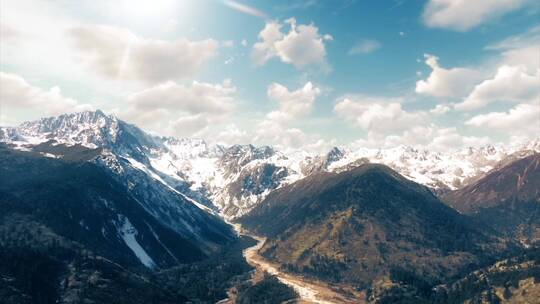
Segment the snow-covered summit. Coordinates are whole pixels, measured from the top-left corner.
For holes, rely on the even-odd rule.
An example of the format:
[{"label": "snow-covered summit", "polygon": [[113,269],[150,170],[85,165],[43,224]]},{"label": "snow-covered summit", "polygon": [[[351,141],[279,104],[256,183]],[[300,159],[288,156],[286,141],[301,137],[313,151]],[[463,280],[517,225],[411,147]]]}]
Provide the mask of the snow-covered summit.
[{"label": "snow-covered summit", "polygon": [[90,147],[94,147],[108,145],[116,141],[119,129],[117,117],[105,115],[101,110],[95,111],[87,111],[70,114],[65,114],[55,117],[40,118],[39,120],[26,122],[15,128],[3,128],[3,132],[2,141],[8,141],[22,144],[26,142],[32,144],[44,142],[51,140],[68,145],[81,144]]}]

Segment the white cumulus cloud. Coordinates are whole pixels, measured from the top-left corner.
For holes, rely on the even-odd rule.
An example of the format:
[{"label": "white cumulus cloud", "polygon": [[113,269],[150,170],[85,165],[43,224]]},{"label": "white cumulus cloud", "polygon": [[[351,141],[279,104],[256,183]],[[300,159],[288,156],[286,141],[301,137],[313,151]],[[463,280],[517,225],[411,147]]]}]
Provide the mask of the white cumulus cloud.
[{"label": "white cumulus cloud", "polygon": [[458,67],[456,68],[446,69],[440,66],[438,62],[439,58],[433,55],[425,54],[425,63],[433,70],[426,79],[417,81],[415,91],[417,93],[437,97],[462,97],[469,93],[477,82],[481,80],[482,73],[473,69]]},{"label": "white cumulus cloud", "polygon": [[417,125],[405,130],[391,134],[384,134],[370,131],[365,138],[360,139],[352,143],[352,147],[388,148],[393,148],[400,145],[404,145],[419,148],[423,148],[438,151],[446,151],[458,148],[458,147],[481,146],[489,143],[490,139],[486,137],[466,136],[462,134],[454,127],[445,128],[432,123],[427,125]]},{"label": "white cumulus cloud", "polygon": [[0,72],[0,100],[2,104],[2,116],[1,122],[14,123],[21,122],[13,120],[13,117],[25,117],[25,119],[39,118],[44,115],[57,115],[69,112],[75,112],[93,109],[90,105],[81,103],[74,99],[63,96],[60,88],[56,86],[46,90],[32,85],[19,75],[4,72]]},{"label": "white cumulus cloud", "polygon": [[153,83],[190,77],[194,76],[208,60],[215,56],[219,47],[219,43],[212,39],[197,41],[192,41],[185,39],[170,41],[140,38],[127,29],[110,26],[92,25],[90,26],[80,26],[72,28],[68,32],[87,67],[106,77],[115,78],[140,80]]},{"label": "white cumulus cloud", "polygon": [[475,116],[468,120],[465,124],[472,126],[492,130],[496,130],[511,135],[524,136],[522,135],[537,136],[540,134],[540,105],[538,104],[519,104],[508,111],[504,112],[492,112]]},{"label": "white cumulus cloud", "polygon": [[403,109],[401,103],[402,99],[398,98],[386,98],[363,97],[361,96],[354,99],[349,98],[345,98],[337,103],[334,108],[335,113],[342,118],[365,130],[380,133],[384,133],[408,128],[426,121],[426,113],[422,112],[410,112]]},{"label": "white cumulus cloud", "polygon": [[339,117],[366,131],[366,136],[355,141],[352,145],[357,147],[388,148],[404,145],[441,151],[452,149],[458,147],[484,144],[489,142],[489,138],[485,137],[466,136],[460,133],[456,127],[442,127],[434,121],[435,116],[445,114],[451,109],[446,105],[439,105],[429,111],[409,111],[402,108],[403,98],[387,98],[368,96],[358,96],[349,98],[344,98],[335,105],[334,110]]},{"label": "white cumulus cloud", "polygon": [[166,82],[127,96],[127,109],[119,112],[119,114],[149,130],[179,136],[192,136],[212,124],[221,121],[232,113],[235,106],[234,99],[236,88],[229,79],[220,84],[203,83],[195,81],[189,85],[185,85],[174,82]]},{"label": "white cumulus cloud", "polygon": [[325,63],[326,52],[325,43],[327,41],[332,40],[332,36],[319,34],[319,29],[313,24],[304,25],[304,24],[297,25],[296,20],[292,18],[285,21],[289,28],[288,34],[281,31],[284,24],[274,21],[267,22],[264,28],[259,34],[259,42],[254,44],[251,57],[254,63],[258,65],[263,65],[270,59],[275,57],[279,58],[282,62],[292,64],[298,68],[303,68],[309,65],[319,65]]},{"label": "white cumulus cloud", "polygon": [[183,137],[189,137],[199,133],[206,128],[211,122],[211,120],[201,114],[197,114],[193,115],[184,115],[174,120],[169,121],[167,127],[170,133],[176,136]]},{"label": "white cumulus cloud", "polygon": [[458,110],[466,111],[481,108],[493,102],[498,101],[519,103],[522,102],[532,102],[540,100],[540,70],[537,71],[535,75],[531,75],[527,74],[524,68],[520,67],[503,65],[499,68],[493,78],[485,80],[476,86],[469,96],[462,102],[454,106]]},{"label": "white cumulus cloud", "polygon": [[309,81],[305,85],[295,90],[292,90],[278,83],[271,84],[267,89],[267,95],[269,99],[278,103],[279,108],[266,114],[266,116],[256,124],[253,134],[252,139],[254,143],[266,145],[270,144],[283,149],[292,149],[305,148],[311,150],[318,150],[319,148],[326,147],[323,140],[317,134],[309,134],[294,125],[312,111],[316,98],[320,95],[321,90]]},{"label": "white cumulus cloud", "polygon": [[427,26],[432,27],[450,29],[460,31],[465,31],[475,27],[491,19],[505,14],[523,7],[528,3],[533,2],[526,0],[476,0],[472,1],[462,0],[430,0],[425,7],[423,14],[423,21]]},{"label": "white cumulus cloud", "polygon": [[276,120],[288,120],[304,116],[311,112],[316,98],[321,92],[319,88],[315,86],[310,82],[307,82],[304,86],[296,90],[291,91],[286,87],[278,83],[274,83],[269,86],[267,90],[267,95],[270,99],[279,102],[279,111],[276,111],[269,113],[268,117],[273,118]]},{"label": "white cumulus cloud", "polygon": [[528,73],[533,73],[540,68],[539,50],[540,48],[540,25],[533,27],[523,33],[509,37],[501,41],[487,46],[486,50],[494,50],[502,52],[502,64],[506,65],[526,67]]},{"label": "white cumulus cloud", "polygon": [[196,114],[200,113],[219,114],[229,112],[232,108],[234,98],[232,96],[236,91],[236,87],[232,85],[231,80],[226,80],[221,84],[217,84],[203,83],[195,81],[190,85],[182,85],[175,82],[166,82],[133,94],[128,97],[128,102],[140,109],[145,110],[160,108],[171,110],[178,110]]}]

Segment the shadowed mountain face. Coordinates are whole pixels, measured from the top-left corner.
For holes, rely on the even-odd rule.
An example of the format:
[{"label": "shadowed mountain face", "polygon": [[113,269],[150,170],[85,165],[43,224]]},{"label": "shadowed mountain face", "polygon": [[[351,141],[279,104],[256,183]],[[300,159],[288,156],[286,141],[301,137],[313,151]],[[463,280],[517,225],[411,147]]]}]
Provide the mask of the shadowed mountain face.
[{"label": "shadowed mountain face", "polygon": [[264,235],[269,239],[262,249],[263,255],[282,264],[285,269],[340,283],[350,283],[362,288],[405,274],[417,278],[428,286],[467,271],[495,257],[509,246],[490,233],[479,229],[468,219],[442,203],[425,187],[412,182],[385,166],[368,164],[342,173],[319,173],[271,193],[260,205],[239,221],[246,227]]},{"label": "shadowed mountain face", "polygon": [[[125,186],[96,160],[100,151],[77,146],[40,146],[38,151],[29,152],[13,150],[0,145],[0,276],[0,302],[8,304],[35,303],[177,303],[191,302],[212,303],[224,298],[233,278],[251,270],[241,255],[243,243],[230,233],[230,227],[215,215],[181,199],[175,201],[177,208],[187,209],[186,217],[176,220],[198,224],[189,226],[194,234],[201,238],[188,238],[151,214],[139,200],[136,191]],[[39,153],[52,150],[71,157],[59,159],[44,156]],[[147,192],[154,191],[161,183],[149,183]],[[166,269],[175,274],[172,278],[160,274]],[[212,244],[215,250],[208,254],[208,244]]]},{"label": "shadowed mountain face", "polygon": [[86,301],[94,303],[184,303],[187,299],[176,291],[168,291],[140,274],[146,272],[145,268],[159,268],[184,262],[192,262],[205,258],[205,254],[196,243],[184,238],[152,217],[116,182],[98,166],[86,160],[96,152],[87,149],[77,154],[83,159],[71,157],[69,161],[43,157],[37,153],[16,151],[0,146],[0,274],[0,303],[80,303]]},{"label": "shadowed mountain face", "polygon": [[498,169],[491,172],[477,181],[461,189],[446,194],[441,198],[448,204],[463,213],[468,214],[499,230],[517,238],[524,243],[534,242],[540,240],[540,154],[535,154],[512,162]]},{"label": "shadowed mountain face", "polygon": [[164,267],[183,262],[195,261],[204,258],[205,254],[194,240],[186,239],[158,221],[144,210],[125,188],[109,176],[103,169],[91,162],[57,160],[29,153],[0,148],[0,175],[6,177],[0,185],[0,191],[2,198],[0,202],[3,212],[3,217],[9,218],[18,215],[23,215],[51,229],[57,234],[79,243],[89,250],[106,257],[123,265],[138,265],[143,264],[148,267]]}]

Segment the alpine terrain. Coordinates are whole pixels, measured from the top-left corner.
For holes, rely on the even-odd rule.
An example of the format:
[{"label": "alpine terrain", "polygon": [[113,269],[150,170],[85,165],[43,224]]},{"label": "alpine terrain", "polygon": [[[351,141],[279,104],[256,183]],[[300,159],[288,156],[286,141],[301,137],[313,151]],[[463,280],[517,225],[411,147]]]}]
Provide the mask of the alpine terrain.
[{"label": "alpine terrain", "polygon": [[0,0],[0,304],[517,304],[540,304],[540,2],[531,0],[423,0],[419,1],[299,0],[84,0],[80,1]]},{"label": "alpine terrain", "polygon": [[[0,296],[8,303],[78,303],[84,299],[97,303],[116,301],[130,303],[134,298],[141,303],[217,302],[228,303],[278,303],[298,298],[304,301],[341,303],[402,301],[446,303],[483,298],[524,298],[523,289],[536,290],[537,261],[539,178],[539,139],[513,146],[488,146],[443,153],[402,146],[390,149],[335,147],[323,154],[297,150],[280,151],[270,146],[208,144],[200,139],[165,137],[147,133],[136,126],[98,110],[67,114],[0,128],[1,218],[0,227],[1,281]],[[481,275],[496,276],[500,287],[483,286],[471,294],[463,290],[480,279]]]}]

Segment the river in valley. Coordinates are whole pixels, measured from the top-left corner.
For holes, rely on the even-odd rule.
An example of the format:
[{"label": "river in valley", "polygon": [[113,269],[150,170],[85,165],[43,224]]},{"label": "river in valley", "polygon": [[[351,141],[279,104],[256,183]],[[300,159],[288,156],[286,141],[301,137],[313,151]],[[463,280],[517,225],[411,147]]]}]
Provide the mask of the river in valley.
[{"label": "river in valley", "polygon": [[[244,249],[243,254],[249,264],[255,268],[251,278],[253,282],[262,278],[265,272],[274,276],[282,283],[294,289],[299,296],[299,303],[334,304],[362,303],[363,301],[356,298],[338,293],[323,282],[308,280],[302,276],[290,273],[286,273],[280,270],[278,264],[271,262],[267,260],[259,254],[259,250],[265,245],[266,238],[255,235],[246,231],[238,224],[232,224],[239,235],[244,235],[252,238],[258,241],[256,245]],[[223,304],[228,302],[219,302]]]}]

